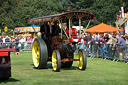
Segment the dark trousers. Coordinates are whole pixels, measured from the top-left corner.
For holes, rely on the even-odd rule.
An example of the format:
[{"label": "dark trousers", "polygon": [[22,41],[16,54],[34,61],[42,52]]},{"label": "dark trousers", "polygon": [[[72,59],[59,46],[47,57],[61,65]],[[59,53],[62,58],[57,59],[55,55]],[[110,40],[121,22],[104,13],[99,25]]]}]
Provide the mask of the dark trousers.
[{"label": "dark trousers", "polygon": [[97,55],[98,50],[98,46],[99,45],[95,44],[93,46],[93,57],[96,57]]},{"label": "dark trousers", "polygon": [[120,46],[118,47],[117,47],[116,51],[116,55],[117,55],[116,59],[120,59],[119,58],[120,51],[123,55],[123,59],[127,58],[126,57],[125,50],[126,47]]},{"label": "dark trousers", "polygon": [[114,59],[115,57],[115,53],[116,55],[115,51],[116,53],[116,47],[114,47],[112,46],[110,51],[111,55],[111,58]]},{"label": "dark trousers", "polygon": [[107,53],[108,59],[111,59],[111,48],[109,44],[107,48]]},{"label": "dark trousers", "polygon": [[99,46],[98,49],[98,56],[102,56],[103,54],[102,47]]}]

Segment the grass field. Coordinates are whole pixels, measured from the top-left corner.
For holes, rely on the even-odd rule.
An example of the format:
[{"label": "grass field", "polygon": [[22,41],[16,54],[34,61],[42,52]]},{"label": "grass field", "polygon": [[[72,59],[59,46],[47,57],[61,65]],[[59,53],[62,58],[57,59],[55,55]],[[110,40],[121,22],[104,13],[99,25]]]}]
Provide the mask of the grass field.
[{"label": "grass field", "polygon": [[48,63],[47,68],[48,69],[42,69],[38,70],[33,68],[32,56],[31,53],[29,53],[21,52],[20,55],[14,55],[14,53],[11,54],[12,74],[12,77],[7,81],[2,81],[1,80],[0,85],[128,85],[128,65],[122,62],[113,62],[109,60],[104,60],[97,58],[94,59],[90,58],[87,59],[87,69],[84,71],[78,70],[77,67],[77,62],[74,62],[72,68],[68,69],[61,69],[61,72],[53,72],[52,69],[51,62]]}]

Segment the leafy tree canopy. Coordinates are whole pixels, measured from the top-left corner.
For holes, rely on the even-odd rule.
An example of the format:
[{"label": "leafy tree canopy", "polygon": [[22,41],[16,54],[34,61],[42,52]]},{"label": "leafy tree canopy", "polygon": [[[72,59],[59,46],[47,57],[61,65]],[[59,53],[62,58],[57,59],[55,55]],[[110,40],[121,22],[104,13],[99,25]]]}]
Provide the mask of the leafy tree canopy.
[{"label": "leafy tree canopy", "polygon": [[[29,26],[27,22],[30,19],[36,17],[40,17],[42,16],[55,14],[65,12],[63,11],[67,8],[71,8],[74,11],[84,11],[89,12],[95,15],[96,17],[96,19],[92,22],[91,22],[90,26],[93,26],[98,24],[102,22],[106,23],[107,24],[115,26],[115,22],[117,14],[120,14],[120,7],[123,6],[124,6],[126,13],[128,10],[128,4],[127,0],[0,0],[0,26],[2,22],[6,23],[6,24],[9,28],[14,29],[15,27],[28,26]],[[85,26],[88,24],[82,24]]]}]

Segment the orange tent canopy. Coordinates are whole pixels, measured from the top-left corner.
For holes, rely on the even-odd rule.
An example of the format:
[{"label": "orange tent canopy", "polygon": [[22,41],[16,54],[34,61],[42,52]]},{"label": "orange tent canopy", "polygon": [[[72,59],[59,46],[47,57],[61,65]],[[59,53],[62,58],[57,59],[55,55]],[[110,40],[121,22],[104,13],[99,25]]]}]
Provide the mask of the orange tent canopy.
[{"label": "orange tent canopy", "polygon": [[90,33],[101,33],[112,32],[113,33],[117,31],[117,30],[122,31],[120,29],[113,27],[109,25],[105,24],[102,22],[101,24],[97,25],[86,30],[85,32]]}]

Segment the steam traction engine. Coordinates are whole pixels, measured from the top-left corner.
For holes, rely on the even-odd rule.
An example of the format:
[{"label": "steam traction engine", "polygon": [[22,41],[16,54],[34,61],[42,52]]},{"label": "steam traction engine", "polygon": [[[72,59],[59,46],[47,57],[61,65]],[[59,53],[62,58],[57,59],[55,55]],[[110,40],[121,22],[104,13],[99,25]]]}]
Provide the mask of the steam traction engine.
[{"label": "steam traction engine", "polygon": [[[79,26],[81,31],[81,21],[84,20],[92,20],[96,17],[94,15],[87,12],[77,11],[70,11],[72,12],[67,12],[55,15],[46,16],[37,18],[31,19],[29,21],[30,24],[37,23],[43,23],[43,25],[41,25],[41,38],[36,38],[33,43],[32,50],[32,55],[34,66],[34,67],[38,69],[42,68],[46,68],[47,63],[48,61],[52,61],[53,72],[54,71],[60,71],[60,68],[70,68],[72,65],[73,61],[78,61],[78,67],[80,70],[84,70],[86,69],[87,61],[86,55],[84,50],[79,50],[78,52],[77,59],[74,59],[74,53],[76,49],[76,42],[73,41],[72,37],[75,36],[76,36],[77,31],[75,28],[71,28],[73,20],[74,21],[79,21]],[[67,30],[63,24],[64,23],[68,24],[67,25]],[[81,32],[80,30],[80,34],[79,39],[81,36]],[[53,22],[54,24],[51,23]]]}]

